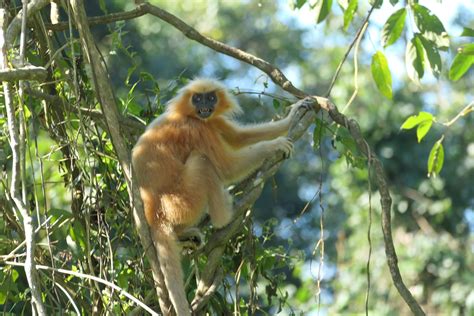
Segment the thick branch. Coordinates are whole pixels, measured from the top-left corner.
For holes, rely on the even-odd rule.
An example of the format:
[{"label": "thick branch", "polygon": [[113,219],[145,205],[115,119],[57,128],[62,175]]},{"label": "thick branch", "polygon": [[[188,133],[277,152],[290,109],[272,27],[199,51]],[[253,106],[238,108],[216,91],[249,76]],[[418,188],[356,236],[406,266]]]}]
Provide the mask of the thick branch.
[{"label": "thick branch", "polygon": [[251,65],[265,72],[272,80],[286,91],[299,98],[304,98],[307,94],[293,86],[289,79],[284,75],[282,71],[268,62],[258,57],[237,48],[229,46],[211,38],[203,35],[180,19],[168,12],[148,3],[144,3],[137,7],[141,7],[149,13],[170,24],[182,32],[185,36],[202,44],[214,50],[242,61]]},{"label": "thick branch", "polygon": [[119,120],[120,116],[118,112],[114,94],[107,74],[105,68],[101,62],[102,58],[95,44],[87,22],[83,1],[81,0],[71,0],[71,4],[73,13],[79,32],[83,50],[87,61],[91,66],[92,73],[95,90],[101,106],[107,125],[111,139],[127,183],[134,217],[138,232],[143,246],[151,266],[159,301],[163,314],[168,314],[169,307],[172,306],[169,300],[164,281],[159,265],[158,258],[150,236],[149,227],[145,219],[143,208],[137,186],[134,185],[132,175],[130,155],[125,143],[121,135]]},{"label": "thick branch", "polygon": [[[131,294],[124,289],[108,281],[98,277],[91,275],[75,271],[59,268],[55,268],[43,265],[38,265],[37,268],[40,269],[54,272],[58,272],[64,274],[69,275],[80,278],[93,280],[111,288],[116,291],[123,295],[139,307],[149,313],[153,316],[158,316],[158,314],[145,304],[136,298]],[[16,262],[9,261],[5,261],[5,264],[16,266],[24,266],[24,264]]]},{"label": "thick branch", "polygon": [[[87,21],[90,25],[104,24],[122,20],[132,19],[147,14],[151,14],[172,25],[183,33],[187,37],[200,43],[214,50],[235,58],[258,68],[264,72],[277,84],[290,93],[299,98],[303,98],[307,95],[302,91],[296,88],[284,74],[281,70],[264,60],[239,49],[224,44],[209,37],[203,35],[193,28],[172,14],[160,8],[147,3],[144,3],[137,6],[134,10],[102,16],[89,18]],[[49,24],[45,26],[54,31],[67,29],[67,24],[63,22],[56,24]]]},{"label": "thick branch", "polygon": [[0,69],[0,81],[10,81],[29,80],[33,80],[41,82],[44,81],[47,76],[47,71],[44,67],[29,66],[25,67],[12,69]]},{"label": "thick branch", "polygon": [[[88,26],[94,26],[104,24],[112,23],[117,21],[121,21],[133,19],[144,15],[149,13],[140,6],[132,10],[123,12],[113,13],[106,15],[93,17],[89,17],[87,20]],[[49,23],[45,24],[46,29],[54,31],[63,31],[68,30],[69,26],[69,22],[58,22],[60,23],[51,24]]]}]

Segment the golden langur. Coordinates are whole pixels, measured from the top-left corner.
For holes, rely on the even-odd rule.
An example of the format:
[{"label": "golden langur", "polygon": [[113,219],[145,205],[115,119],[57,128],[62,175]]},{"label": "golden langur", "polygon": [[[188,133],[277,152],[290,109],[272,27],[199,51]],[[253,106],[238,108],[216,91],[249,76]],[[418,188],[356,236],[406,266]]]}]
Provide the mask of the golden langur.
[{"label": "golden langur", "polygon": [[245,178],[258,168],[265,159],[280,151],[290,156],[293,148],[292,142],[286,136],[296,107],[292,108],[289,115],[281,120],[267,123],[243,126],[232,119],[233,115],[241,112],[241,108],[233,97],[220,82],[209,79],[195,79],[182,88],[176,97],[169,102],[166,112],[150,124],[133,149],[132,158],[134,173],[138,183],[147,221],[150,226],[170,299],[178,315],[191,315],[185,292],[180,257],[179,237],[194,227],[208,210],[213,227],[220,228],[229,223],[232,217],[232,199],[226,189],[227,186]]}]

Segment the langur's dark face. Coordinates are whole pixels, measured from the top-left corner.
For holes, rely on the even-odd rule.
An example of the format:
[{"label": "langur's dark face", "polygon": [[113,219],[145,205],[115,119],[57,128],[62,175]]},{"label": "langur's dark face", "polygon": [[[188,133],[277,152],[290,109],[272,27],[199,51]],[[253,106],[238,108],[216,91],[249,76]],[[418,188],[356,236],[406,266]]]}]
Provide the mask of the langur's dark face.
[{"label": "langur's dark face", "polygon": [[199,117],[203,119],[209,118],[215,109],[215,107],[217,103],[217,96],[215,91],[211,91],[213,92],[201,93],[194,93],[192,97],[192,103],[195,108],[196,108],[196,112]]}]

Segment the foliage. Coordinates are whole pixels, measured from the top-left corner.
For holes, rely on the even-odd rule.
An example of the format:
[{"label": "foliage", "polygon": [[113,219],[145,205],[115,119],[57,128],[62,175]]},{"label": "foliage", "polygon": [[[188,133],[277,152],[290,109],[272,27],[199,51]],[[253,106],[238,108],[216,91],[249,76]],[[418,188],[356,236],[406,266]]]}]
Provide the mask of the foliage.
[{"label": "foliage", "polygon": [[[321,96],[372,6],[370,21],[382,21],[369,26],[372,38],[362,37],[357,64],[345,63],[330,95],[336,104],[346,105],[356,90],[354,105],[345,107],[349,116],[357,119],[375,153],[383,159],[394,196],[394,237],[402,271],[410,288],[428,314],[468,315],[474,311],[473,270],[474,190],[474,141],[472,107],[472,84],[473,44],[463,42],[473,37],[472,13],[461,8],[458,19],[448,22],[433,14],[432,3],[342,0],[336,1],[294,1],[292,9],[284,2],[208,2],[190,6],[182,2],[162,1],[158,3],[206,34],[279,64],[297,86]],[[238,236],[228,246],[221,262],[225,276],[222,286],[206,307],[211,314],[259,314],[360,313],[364,311],[368,252],[367,233],[369,200],[379,200],[368,187],[367,163],[347,132],[320,115],[311,134],[296,146],[295,157],[287,162],[251,211]],[[23,100],[26,125],[26,202],[38,225],[36,263],[97,276],[116,284],[154,309],[158,308],[149,267],[133,227],[127,189],[91,83],[75,33],[66,31],[49,38],[36,24],[29,36],[27,60],[39,66],[51,63],[49,80],[43,84],[31,82],[29,88],[54,97],[57,103],[29,94]],[[247,114],[242,120],[256,123],[284,113],[289,97],[253,69],[190,41],[153,16],[145,16],[134,20],[94,27],[94,33],[109,70],[124,119],[122,127],[130,149],[145,126],[164,111],[165,104],[184,82],[195,75],[221,77],[237,94]],[[77,309],[84,314],[128,314],[136,307],[119,292],[89,279],[40,270],[44,300],[50,313],[67,314]],[[396,315],[408,312],[389,279],[380,227],[380,211],[373,201],[370,314]],[[7,256],[25,239],[19,216],[8,197],[11,157],[4,103],[0,102],[0,253]],[[23,268],[3,263],[0,268],[0,306],[6,314],[31,314],[28,285]],[[189,298],[196,287],[194,276],[207,263],[201,258],[190,255],[184,261]],[[90,16],[130,9],[128,1],[88,3],[87,11]],[[20,246],[9,260],[22,261],[24,248]],[[463,32],[459,37],[451,33],[451,23]],[[399,129],[416,129],[416,138]],[[324,247],[323,266],[319,274],[321,247]],[[311,16],[313,21],[303,23],[303,16]]]}]

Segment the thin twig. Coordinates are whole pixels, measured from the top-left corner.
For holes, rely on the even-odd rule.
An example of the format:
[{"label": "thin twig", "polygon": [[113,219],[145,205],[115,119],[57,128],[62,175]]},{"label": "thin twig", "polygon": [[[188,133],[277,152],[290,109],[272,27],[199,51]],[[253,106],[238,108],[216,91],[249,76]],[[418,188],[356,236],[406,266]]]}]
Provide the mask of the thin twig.
[{"label": "thin twig", "polygon": [[[384,238],[385,250],[388,265],[392,280],[399,293],[411,310],[416,315],[425,315],[423,310],[405,285],[398,266],[398,260],[393,241],[391,225],[391,205],[392,201],[385,173],[382,165],[373,152],[370,158],[375,170],[375,177],[381,198],[382,216],[382,229]],[[325,109],[333,120],[347,129],[355,141],[359,150],[368,158],[369,155],[367,143],[361,134],[360,128],[355,120],[350,120],[340,113],[332,102],[325,103],[320,106]]]},{"label": "thin twig", "polygon": [[474,101],[470,103],[459,112],[454,118],[449,121],[445,123],[443,123],[444,126],[449,127],[453,124],[460,118],[469,114],[469,113],[474,111]]},{"label": "thin twig", "polygon": [[356,34],[355,38],[353,40],[346,51],[346,52],[343,58],[339,64],[333,77],[327,92],[326,92],[325,96],[327,99],[330,95],[333,87],[342,69],[342,67],[346,60],[355,43],[357,42],[359,38],[361,38],[371,15],[373,11],[375,8],[375,4],[374,4],[369,11],[364,21]]},{"label": "thin twig", "polygon": [[355,45],[354,52],[354,58],[353,56],[354,62],[354,90],[349,100],[341,111],[344,114],[349,107],[350,106],[357,95],[359,90],[358,79],[358,55],[359,47],[361,40],[363,37],[368,26],[368,20],[363,26],[361,33],[359,35]]},{"label": "thin twig", "polygon": [[372,188],[371,179],[372,157],[371,150],[368,144],[366,142],[368,155],[367,156],[368,180],[368,197],[369,201],[368,212],[368,222],[367,235],[369,250],[366,267],[367,283],[366,295],[365,304],[366,316],[368,316],[369,312],[369,303],[371,284],[370,264],[371,260],[372,252],[372,241],[371,237],[372,217]]},{"label": "thin twig", "polygon": [[[43,265],[37,265],[36,267],[39,269],[61,273],[81,278],[90,279],[94,281],[105,285],[122,294],[133,302],[137,305],[141,307],[145,310],[152,315],[160,315],[154,311],[148,306],[136,298],[128,292],[122,288],[108,281],[92,275],[85,274],[80,272],[68,270],[67,269],[55,268]],[[25,263],[22,263],[10,261],[6,261],[5,264],[16,266],[25,266]]]},{"label": "thin twig", "polygon": [[[318,200],[319,200],[320,216],[319,221],[320,237],[313,251],[313,257],[319,246],[320,249],[318,270],[317,279],[317,312],[320,316],[321,304],[321,284],[323,276],[324,258],[325,252],[324,229],[324,223],[325,209],[323,205],[322,193],[323,185],[323,172],[325,168],[325,165],[323,157],[321,142],[321,138],[318,139],[319,145],[319,155],[321,159],[322,169],[320,176],[319,183],[319,187],[317,192]],[[322,112],[321,114],[321,120],[323,117]]]}]

